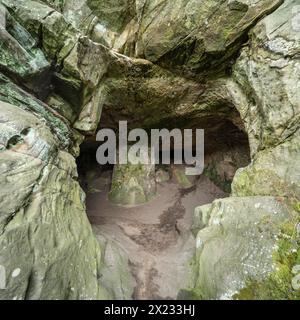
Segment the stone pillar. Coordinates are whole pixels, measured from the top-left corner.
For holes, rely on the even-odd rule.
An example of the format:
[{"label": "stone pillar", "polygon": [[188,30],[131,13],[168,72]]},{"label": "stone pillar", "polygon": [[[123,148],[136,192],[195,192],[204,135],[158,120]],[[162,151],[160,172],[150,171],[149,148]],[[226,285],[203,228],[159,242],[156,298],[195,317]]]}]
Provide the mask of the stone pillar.
[{"label": "stone pillar", "polygon": [[111,189],[109,196],[110,201],[118,205],[127,206],[131,206],[140,205],[148,202],[155,197],[156,193],[156,188],[155,165],[151,164],[146,165],[144,164],[133,164],[129,163],[125,165],[115,164],[112,182]]}]

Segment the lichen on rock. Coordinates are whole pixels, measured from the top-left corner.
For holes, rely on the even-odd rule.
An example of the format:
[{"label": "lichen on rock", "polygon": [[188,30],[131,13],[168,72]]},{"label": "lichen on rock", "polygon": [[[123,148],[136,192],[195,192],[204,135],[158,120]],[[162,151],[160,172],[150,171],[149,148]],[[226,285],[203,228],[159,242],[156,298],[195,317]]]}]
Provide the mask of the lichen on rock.
[{"label": "lichen on rock", "polygon": [[[0,299],[132,299],[135,284],[130,273],[130,258],[114,244],[100,236],[96,239],[86,215],[85,196],[79,184],[75,158],[84,139],[95,140],[95,132],[102,127],[117,128],[119,120],[128,120],[129,129],[141,127],[147,130],[154,128],[204,128],[206,133],[206,176],[232,196],[195,209],[193,229],[196,254],[189,268],[193,275],[191,288],[182,288],[185,295],[198,299],[299,299],[299,261],[300,141],[299,50],[300,46],[298,0],[116,0],[112,1],[98,0],[0,0],[0,270],[5,269],[5,289],[0,291]],[[145,204],[156,196],[156,183],[165,183],[169,176],[163,171],[155,170],[155,165],[129,164],[116,164],[109,198],[113,203],[125,206]],[[191,190],[190,180],[178,170],[174,174],[185,190]]]}]

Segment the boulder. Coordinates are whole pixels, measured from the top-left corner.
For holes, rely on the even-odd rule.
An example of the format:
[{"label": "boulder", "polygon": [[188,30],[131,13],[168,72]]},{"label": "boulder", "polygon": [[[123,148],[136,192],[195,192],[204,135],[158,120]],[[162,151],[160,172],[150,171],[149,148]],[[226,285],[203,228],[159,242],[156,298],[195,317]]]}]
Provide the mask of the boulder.
[{"label": "boulder", "polygon": [[[299,256],[300,251],[295,240],[297,236],[293,233],[299,222],[299,214],[293,210],[284,198],[264,197],[232,197],[224,200],[216,200],[212,205],[197,209],[201,214],[195,217],[201,221],[194,222],[201,228],[197,236],[196,243],[197,252],[196,257],[196,284],[192,291],[192,297],[200,299],[243,299],[248,291],[253,292],[246,297],[250,299],[260,299],[262,292],[265,299],[279,298],[284,296],[297,297],[297,292],[292,287],[291,281],[294,276],[291,271]],[[290,261],[284,260],[290,257]]]},{"label": "boulder", "polygon": [[101,267],[101,251],[98,243],[93,234],[85,213],[84,195],[77,181],[77,173],[75,159],[67,152],[59,147],[59,142],[57,138],[43,120],[22,108],[1,102],[0,127],[0,161],[1,175],[0,184],[2,192],[0,198],[0,267],[5,270],[5,287],[0,292],[0,299],[95,299],[108,298],[109,294],[102,290],[99,280]]},{"label": "boulder", "polygon": [[128,164],[116,164],[114,167],[113,177],[110,191],[109,196],[110,201],[117,205],[128,206],[132,206],[144,204],[148,202],[154,198],[156,194],[155,165],[151,164],[132,164],[136,162],[128,160]]},{"label": "boulder", "polygon": [[274,148],[261,151],[257,154],[249,166],[238,170],[232,185],[232,192],[234,196],[264,196],[268,195],[289,197],[300,199],[300,173],[299,169],[300,153],[300,137],[298,133],[296,135],[287,140]]}]

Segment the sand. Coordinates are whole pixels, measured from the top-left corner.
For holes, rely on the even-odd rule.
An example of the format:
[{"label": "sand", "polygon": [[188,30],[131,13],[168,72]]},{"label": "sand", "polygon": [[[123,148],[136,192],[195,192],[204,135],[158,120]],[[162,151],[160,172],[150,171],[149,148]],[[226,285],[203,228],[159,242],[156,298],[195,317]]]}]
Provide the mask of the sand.
[{"label": "sand", "polygon": [[129,256],[132,273],[137,283],[133,299],[176,299],[180,289],[189,287],[192,280],[188,266],[192,261],[195,250],[195,239],[190,230],[193,220],[193,215],[195,207],[212,202],[214,199],[228,196],[204,176],[201,176],[190,189],[183,189],[174,180],[158,185],[156,198],[147,204],[131,208],[118,207],[109,202],[108,195],[110,183],[108,178],[105,183],[100,178],[98,189],[95,181],[96,188],[91,192],[87,192],[87,208],[88,216],[92,225],[97,226],[97,230],[108,239],[115,242]]}]

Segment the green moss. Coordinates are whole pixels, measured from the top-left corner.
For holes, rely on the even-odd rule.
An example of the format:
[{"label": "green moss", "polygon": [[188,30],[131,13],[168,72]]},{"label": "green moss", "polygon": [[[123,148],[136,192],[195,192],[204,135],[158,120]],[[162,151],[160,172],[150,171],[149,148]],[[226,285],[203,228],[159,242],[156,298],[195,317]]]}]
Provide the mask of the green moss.
[{"label": "green moss", "polygon": [[53,132],[55,132],[59,138],[62,147],[67,148],[71,145],[71,141],[73,133],[71,131],[68,123],[54,113],[53,110],[39,100],[32,96],[33,95],[28,94],[13,83],[6,77],[0,73],[0,100],[11,104],[19,107],[26,110],[30,110],[35,113],[38,114],[45,119]]},{"label": "green moss", "polygon": [[190,287],[185,288],[179,291],[178,296],[178,300],[206,300],[205,296],[200,286],[194,286],[198,273],[198,269],[199,267],[197,261],[195,257],[191,258],[188,263],[188,268],[190,271],[190,280],[189,278]]},{"label": "green moss", "polygon": [[299,207],[299,203],[296,203],[297,213],[294,218],[281,226],[281,230],[277,244],[277,249],[273,252],[274,270],[264,281],[258,281],[249,279],[245,288],[242,289],[239,293],[234,296],[234,299],[241,300],[300,300],[300,290],[294,290],[292,286],[292,281],[295,276],[292,271],[293,267],[300,264],[300,242],[299,235],[297,231],[297,227],[300,222]]},{"label": "green moss", "polygon": [[196,289],[186,290],[180,290],[180,292],[178,294],[178,299],[181,300],[205,300],[203,295],[200,289],[198,288],[194,288]]},{"label": "green moss", "polygon": [[294,206],[294,210],[298,212],[299,214],[300,212],[300,202],[295,202]]},{"label": "green moss", "polygon": [[148,186],[146,182],[148,173],[144,165],[140,164],[134,165],[129,164],[125,165],[118,165],[115,167],[109,198],[113,203],[121,205],[129,205],[142,204],[147,202],[152,199],[155,195],[155,190],[152,189],[150,185]]},{"label": "green moss", "polygon": [[188,189],[186,188],[191,188],[193,186],[192,184],[186,175],[185,172],[179,169],[176,169],[173,171],[177,181],[179,185],[183,188]]},{"label": "green moss", "polygon": [[228,180],[225,180],[220,177],[214,167],[206,167],[203,174],[207,177],[214,183],[224,191],[224,192],[231,193],[231,187],[232,181]]}]

